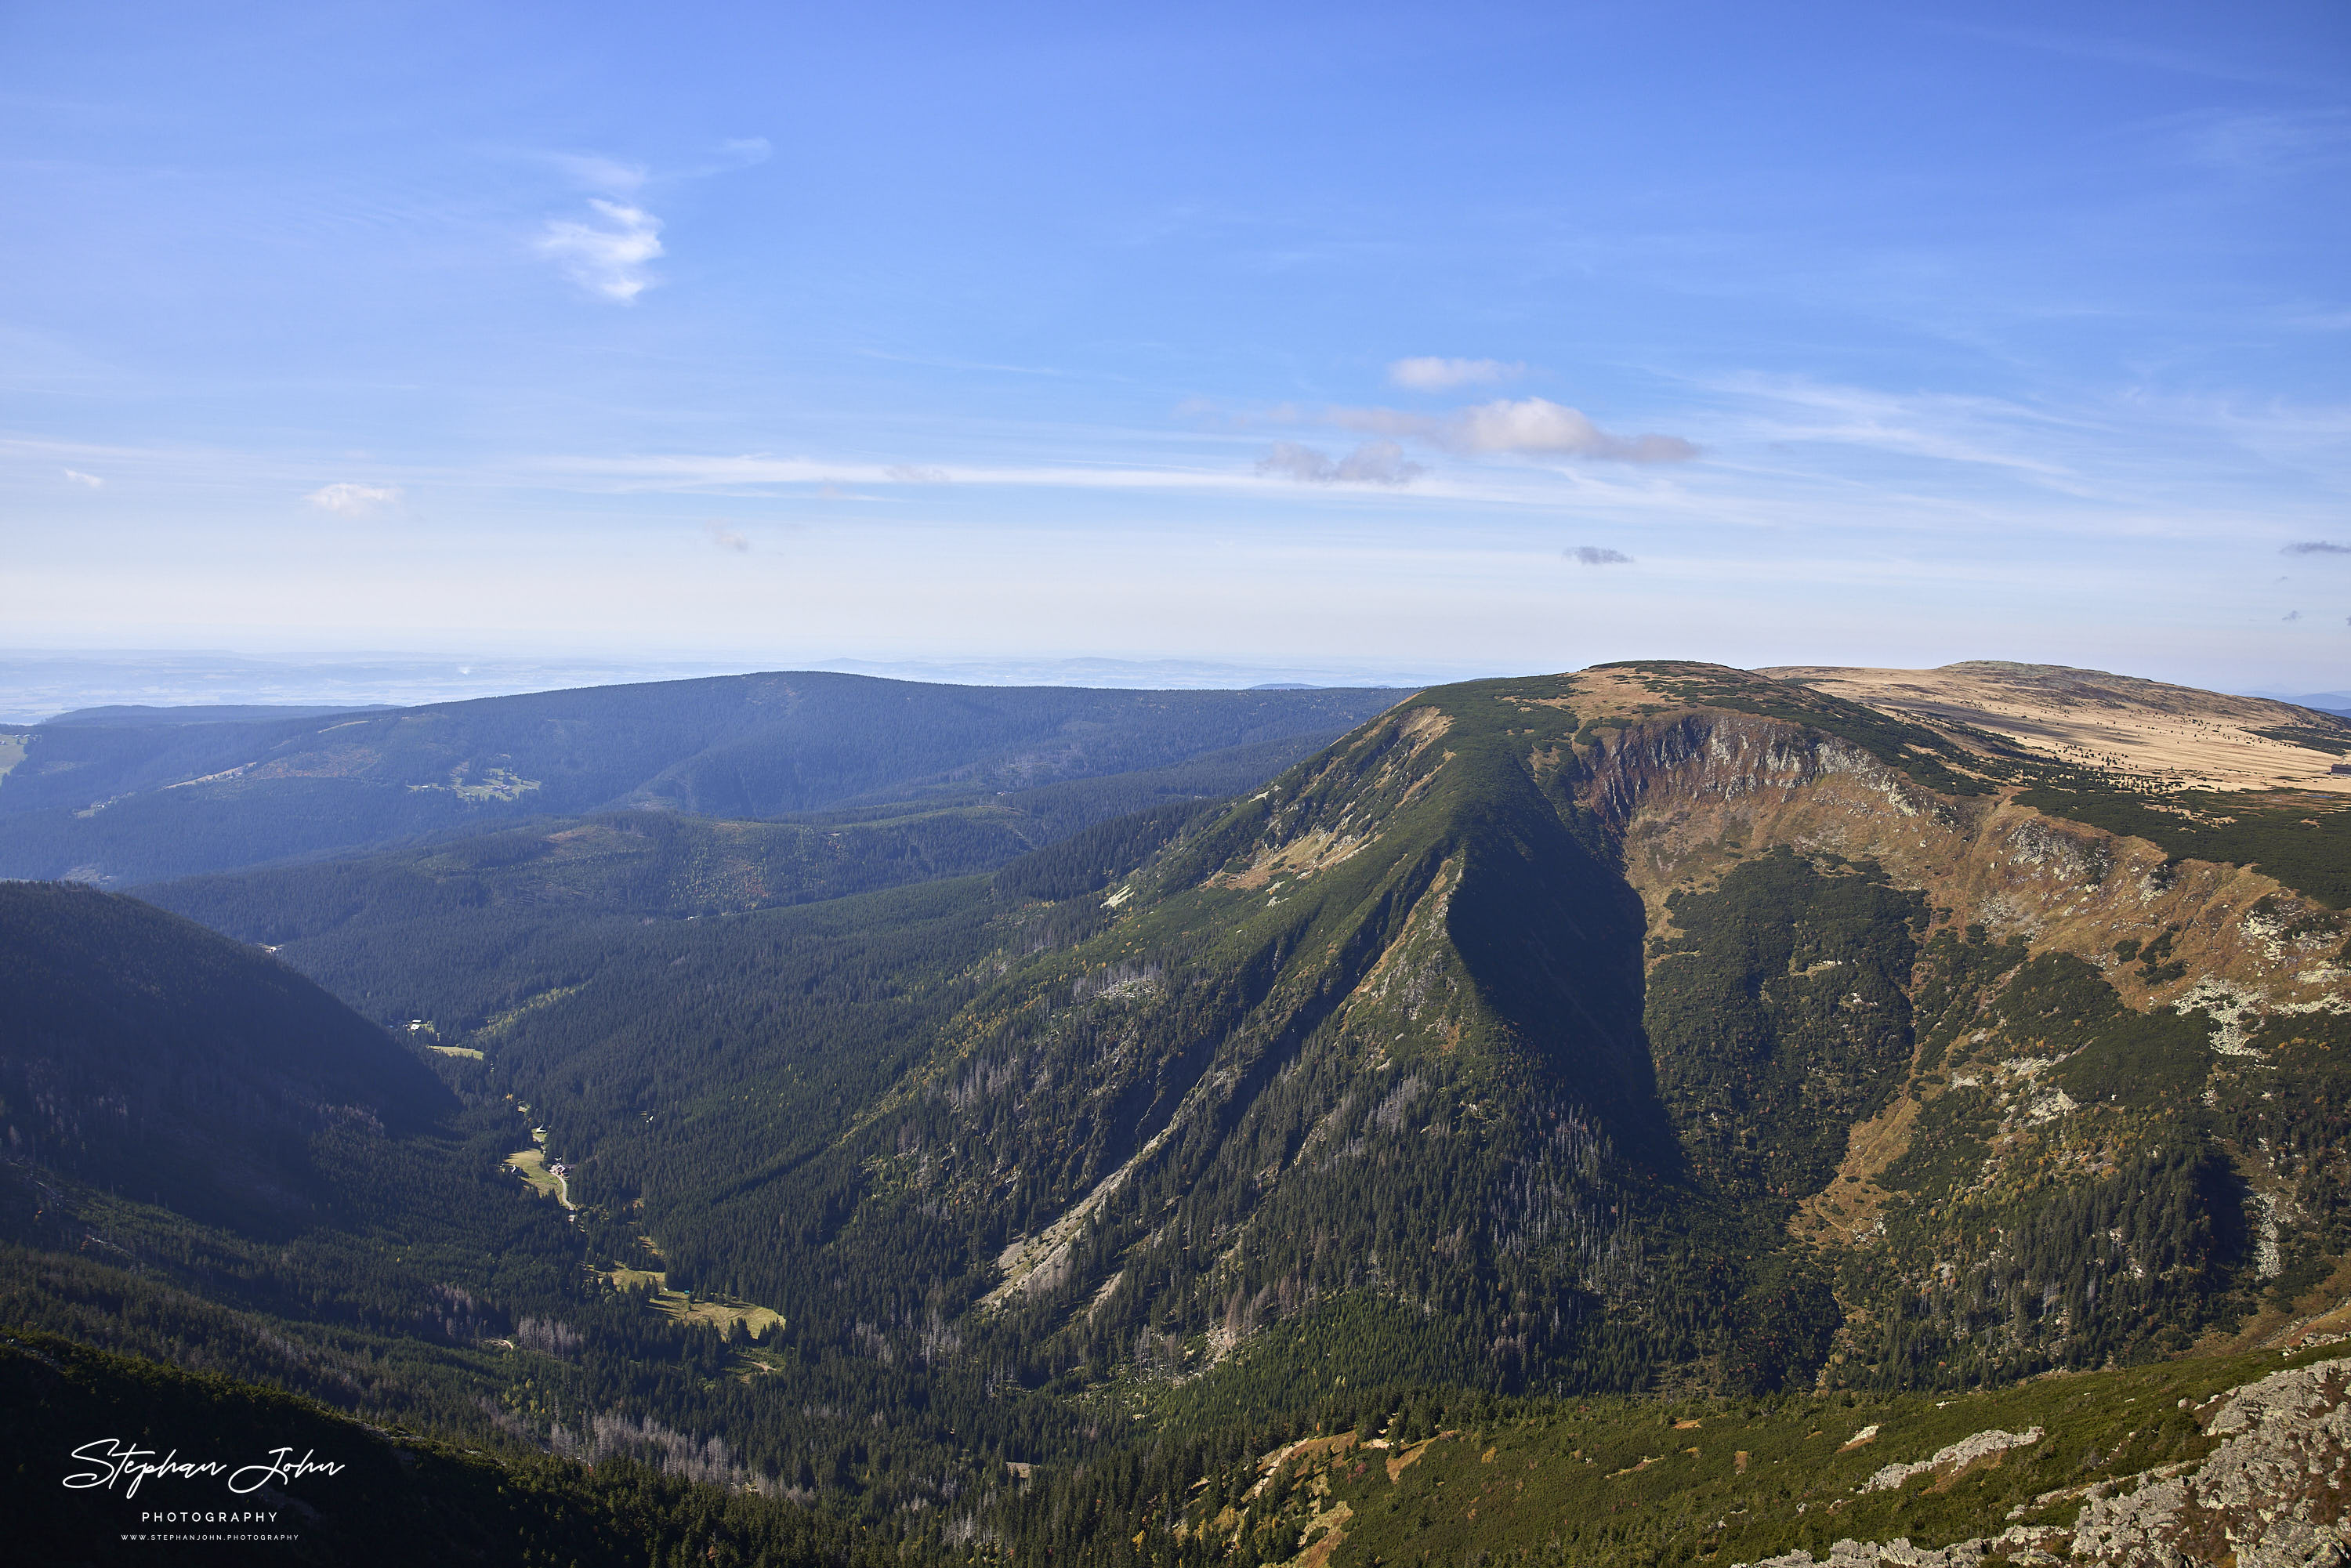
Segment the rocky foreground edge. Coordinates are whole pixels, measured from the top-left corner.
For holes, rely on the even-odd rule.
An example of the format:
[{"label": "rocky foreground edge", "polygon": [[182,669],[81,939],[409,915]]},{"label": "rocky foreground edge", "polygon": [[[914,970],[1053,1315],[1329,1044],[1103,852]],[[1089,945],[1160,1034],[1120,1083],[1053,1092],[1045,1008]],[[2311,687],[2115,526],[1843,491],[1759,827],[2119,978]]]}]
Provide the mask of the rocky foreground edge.
[{"label": "rocky foreground edge", "polygon": [[[2137,1475],[2044,1495],[2011,1511],[2011,1520],[2080,1498],[2079,1514],[2071,1524],[2013,1522],[2001,1533],[1926,1549],[1901,1538],[1884,1542],[1839,1540],[1822,1559],[1802,1549],[1737,1568],[1986,1568],[1990,1564],[2103,1563],[2145,1568],[2232,1563],[2238,1568],[2342,1568],[2351,1558],[2351,1358],[2340,1358],[2277,1372],[2208,1400],[2205,1432],[2224,1441],[2199,1463],[2159,1467]],[[1949,1482],[1977,1458],[1963,1442],[1905,1470]]]}]

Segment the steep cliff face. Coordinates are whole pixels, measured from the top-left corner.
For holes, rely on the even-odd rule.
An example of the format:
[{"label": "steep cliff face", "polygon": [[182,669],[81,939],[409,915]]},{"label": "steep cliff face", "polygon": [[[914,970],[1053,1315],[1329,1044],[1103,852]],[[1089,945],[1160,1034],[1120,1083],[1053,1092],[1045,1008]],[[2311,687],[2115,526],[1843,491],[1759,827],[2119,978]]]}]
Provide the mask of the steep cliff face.
[{"label": "steep cliff face", "polygon": [[[2171,860],[2153,844],[2047,815],[1998,796],[1950,799],[1926,789],[1848,742],[1745,715],[1729,714],[1630,727],[1604,745],[1577,793],[1618,832],[1625,878],[1641,893],[1653,924],[1670,925],[1669,896],[1707,887],[1749,853],[1773,846],[1877,863],[1900,884],[1921,891],[1938,909],[1937,925],[1982,925],[1998,940],[2022,936],[2033,952],[2066,951],[2101,967],[2133,1006],[2167,1007],[2219,985],[2250,995],[2257,1015],[2351,1009],[2351,972],[2339,960],[2351,921],[2260,873],[2222,862]],[[2166,964],[2139,968],[2117,959],[2113,946],[2136,936],[2145,944],[2172,932]]]},{"label": "steep cliff face", "polygon": [[[1837,1075],[1843,1064],[1784,1017],[1740,1060],[1705,1048],[1739,1009],[1718,1002],[1708,1021],[1687,1021],[1682,969],[1733,970],[1723,936],[1690,942],[1774,880],[1782,886],[1745,929],[1802,928],[1804,883],[1865,874],[1913,897],[1917,947],[1896,999],[1866,966],[1822,949],[1802,975],[1728,977],[1729,990],[1761,995],[1811,979],[1845,991],[1825,1008],[1872,1021],[1887,1043],[1843,1102],[1866,1113],[1835,1132],[1838,1156],[1817,1182],[1779,1187],[1800,1200],[1789,1228],[1836,1267],[1849,1319],[1839,1354],[1855,1376],[1955,1379],[2162,1347],[2264,1313],[2271,1331],[2335,1304],[2324,1283],[2345,1250],[2342,1063],[2351,1050],[2351,986],[2342,915],[2241,865],[2171,859],[2153,844],[2044,815],[2000,794],[1953,798],[1929,790],[1852,743],[1743,714],[1635,723],[1607,740],[1587,767],[1577,794],[1612,824],[1653,926],[1647,1023],[1664,1081],[1705,1080],[1704,1093],[1677,1107],[1684,1139],[1694,1149],[1723,1136],[1725,1084],[1749,1082],[1770,1049],[1794,1046],[1803,1069]],[[1819,1127],[1784,1113],[1726,1135],[1785,1145]]]}]

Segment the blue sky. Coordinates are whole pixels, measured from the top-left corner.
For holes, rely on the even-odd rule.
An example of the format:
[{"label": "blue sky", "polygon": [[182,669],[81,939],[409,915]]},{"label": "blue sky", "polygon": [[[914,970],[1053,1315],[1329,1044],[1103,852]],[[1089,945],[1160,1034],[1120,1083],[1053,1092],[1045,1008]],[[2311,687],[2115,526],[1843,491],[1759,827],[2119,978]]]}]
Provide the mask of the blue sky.
[{"label": "blue sky", "polygon": [[2340,689],[2351,642],[2351,14],[2339,5],[790,6],[106,5],[0,9],[0,500],[9,643],[19,647],[309,649],[777,665],[841,658],[1025,668],[1063,658],[1203,661],[1246,671],[1528,672],[1635,655],[1910,665],[1992,656],[2083,664],[2239,689]]}]

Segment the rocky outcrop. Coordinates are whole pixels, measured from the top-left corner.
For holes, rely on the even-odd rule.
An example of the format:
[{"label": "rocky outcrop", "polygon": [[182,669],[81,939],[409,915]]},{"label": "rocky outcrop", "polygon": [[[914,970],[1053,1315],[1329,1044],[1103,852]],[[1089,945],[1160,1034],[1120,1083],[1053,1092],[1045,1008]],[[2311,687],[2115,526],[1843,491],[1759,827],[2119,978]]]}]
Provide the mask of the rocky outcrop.
[{"label": "rocky outcrop", "polygon": [[2208,1433],[2226,1439],[2199,1467],[2176,1477],[2140,1478],[2087,1500],[2070,1540],[2074,1562],[2173,1566],[2221,1561],[2231,1554],[2241,1568],[2323,1568],[2351,1562],[2345,1516],[2351,1506],[2351,1361],[2337,1360],[2277,1373],[2226,1396],[2206,1426]]},{"label": "rocky outcrop", "polygon": [[1917,1476],[1932,1473],[1948,1479],[1980,1460],[2012,1448],[2038,1444],[2044,1433],[2037,1425],[2022,1434],[1996,1430],[1977,1434],[1942,1449],[1927,1459],[1911,1463],[1888,1465],[1874,1474],[1860,1489],[1865,1492],[1896,1489]]},{"label": "rocky outcrop", "polygon": [[[2180,1568],[2229,1563],[2239,1568],[2339,1568],[2351,1562],[2351,1360],[2339,1359],[2278,1372],[2218,1398],[2204,1428],[2221,1442],[2199,1464],[2164,1468],[2086,1489],[2072,1524],[2016,1522],[1997,1535],[1924,1548],[1900,1538],[1888,1542],[1837,1542],[1823,1559],[1800,1550],[1741,1568],[1977,1568],[1993,1557],[2011,1563],[2115,1564],[2118,1568]],[[2071,1500],[2054,1493],[2011,1515],[2046,1511]]]}]

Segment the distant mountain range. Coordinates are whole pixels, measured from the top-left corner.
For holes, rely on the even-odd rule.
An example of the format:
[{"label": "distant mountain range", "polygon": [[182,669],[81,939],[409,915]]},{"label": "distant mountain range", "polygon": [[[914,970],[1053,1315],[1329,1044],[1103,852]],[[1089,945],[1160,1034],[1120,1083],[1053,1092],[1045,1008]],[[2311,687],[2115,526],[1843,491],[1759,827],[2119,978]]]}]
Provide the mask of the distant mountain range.
[{"label": "distant mountain range", "polygon": [[[101,706],[258,706],[355,709],[371,706],[414,706],[559,689],[694,679],[775,666],[775,657],[740,659],[429,654],[412,653],[294,653],[268,655],[211,651],[0,649],[0,723],[37,723],[65,712]],[[1426,664],[1398,667],[1307,659],[1262,659],[1245,663],[1200,660],[1021,657],[873,661],[830,655],[811,661],[791,659],[793,667],[915,682],[977,685],[1044,685],[1135,689],[1240,689],[1266,683],[1297,683],[1323,687],[1418,686],[1488,672],[1484,666]]]},{"label": "distant mountain range", "polygon": [[329,717],[360,716],[387,711],[387,704],[349,707],[287,705],[218,705],[175,706],[114,705],[78,709],[58,714],[43,721],[43,727],[95,727],[140,729],[231,723],[256,724]]},{"label": "distant mountain range", "polygon": [[[1211,754],[1269,747],[1260,779],[1397,698],[1389,691],[1144,692],[925,685],[840,674],[745,675],[547,693],[392,710],[148,721],[121,710],[0,732],[0,875],[72,878],[111,886],[384,845],[426,834],[461,833],[526,818],[651,809],[742,819],[912,801],[977,802],[1044,787],[1193,764]],[[1252,781],[1210,768],[1215,793]]]}]

